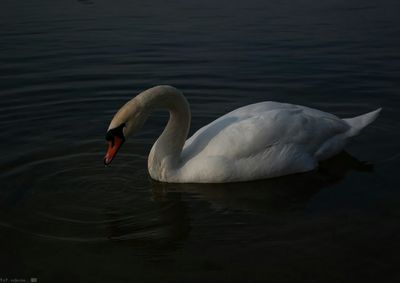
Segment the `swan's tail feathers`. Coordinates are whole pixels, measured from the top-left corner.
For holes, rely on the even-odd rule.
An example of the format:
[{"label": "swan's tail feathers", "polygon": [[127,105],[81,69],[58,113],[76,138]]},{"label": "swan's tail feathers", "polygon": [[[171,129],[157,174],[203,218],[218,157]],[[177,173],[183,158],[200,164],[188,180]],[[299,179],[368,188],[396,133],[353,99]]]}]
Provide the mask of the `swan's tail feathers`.
[{"label": "swan's tail feathers", "polygon": [[351,128],[350,129],[347,134],[349,138],[350,137],[357,135],[360,131],[375,120],[378,116],[382,108],[380,108],[376,110],[356,117],[344,119],[343,120],[349,124]]}]

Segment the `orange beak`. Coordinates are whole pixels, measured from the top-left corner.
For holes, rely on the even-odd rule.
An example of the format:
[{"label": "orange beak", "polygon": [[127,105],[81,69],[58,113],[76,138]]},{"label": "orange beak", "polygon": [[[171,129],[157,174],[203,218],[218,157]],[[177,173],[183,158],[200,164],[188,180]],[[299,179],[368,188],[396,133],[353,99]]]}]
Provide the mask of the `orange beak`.
[{"label": "orange beak", "polygon": [[124,141],[124,139],[120,137],[116,136],[113,137],[115,138],[111,141],[108,141],[108,148],[106,154],[104,158],[104,164],[107,166],[111,163]]}]

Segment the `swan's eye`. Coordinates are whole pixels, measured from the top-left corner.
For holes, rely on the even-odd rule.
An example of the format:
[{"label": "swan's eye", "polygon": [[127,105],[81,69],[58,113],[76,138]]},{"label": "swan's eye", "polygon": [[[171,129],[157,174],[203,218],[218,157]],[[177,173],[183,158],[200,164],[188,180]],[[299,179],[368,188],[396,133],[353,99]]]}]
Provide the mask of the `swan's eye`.
[{"label": "swan's eye", "polygon": [[115,128],[109,130],[106,134],[105,140],[106,139],[108,141],[114,142],[114,137],[116,136],[124,140],[125,140],[125,138],[123,132],[123,128],[127,125],[124,123],[119,126]]},{"label": "swan's eye", "polygon": [[109,130],[106,134],[105,139],[108,141],[112,141],[114,137],[113,136],[111,132]]}]

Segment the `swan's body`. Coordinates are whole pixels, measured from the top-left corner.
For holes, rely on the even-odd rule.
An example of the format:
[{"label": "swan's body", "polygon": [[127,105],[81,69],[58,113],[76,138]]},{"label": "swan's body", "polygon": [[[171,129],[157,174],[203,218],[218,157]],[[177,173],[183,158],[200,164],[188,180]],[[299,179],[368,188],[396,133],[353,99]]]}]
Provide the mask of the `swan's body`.
[{"label": "swan's body", "polygon": [[[170,112],[170,119],[164,131],[153,146],[148,159],[148,168],[151,177],[157,181],[184,183],[218,183],[257,180],[313,170],[320,161],[333,156],[341,151],[349,138],[359,133],[360,130],[376,119],[381,109],[350,119],[341,119],[332,114],[302,106],[275,102],[261,102],[239,108],[221,117],[197,131],[193,136],[186,140],[190,124],[190,112],[188,103],[179,90],[169,86],[158,86],[143,92],[124,105],[113,118],[109,128],[109,140],[121,130],[122,143],[124,138],[141,127],[152,110],[156,108],[168,108]],[[114,152],[110,141],[109,153],[106,154],[105,163],[110,163],[118,148]]]}]

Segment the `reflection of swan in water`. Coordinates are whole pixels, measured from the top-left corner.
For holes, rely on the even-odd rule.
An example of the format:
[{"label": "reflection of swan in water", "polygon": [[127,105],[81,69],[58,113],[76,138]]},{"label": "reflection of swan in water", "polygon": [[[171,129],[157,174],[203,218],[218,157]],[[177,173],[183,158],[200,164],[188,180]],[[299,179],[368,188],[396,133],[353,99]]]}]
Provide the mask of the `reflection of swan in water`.
[{"label": "reflection of swan in water", "polygon": [[[102,195],[95,194],[89,203],[93,202],[102,206],[90,209],[90,205],[82,198],[82,203],[76,201],[77,194],[82,195],[82,190],[77,189],[76,194],[69,194],[67,189],[59,191],[50,190],[43,194],[34,194],[31,200],[29,209],[22,213],[22,219],[13,214],[9,215],[3,213],[0,219],[0,229],[10,229],[54,240],[86,242],[90,243],[116,241],[119,245],[128,246],[133,249],[144,249],[148,251],[173,250],[180,246],[190,234],[191,228],[197,224],[190,222],[198,216],[197,214],[208,215],[210,211],[204,209],[200,204],[211,204],[213,209],[252,212],[259,213],[274,219],[278,215],[300,211],[319,190],[341,180],[349,170],[371,170],[371,166],[358,161],[343,152],[337,156],[321,164],[317,171],[261,181],[241,183],[221,184],[172,184],[156,182],[151,182],[153,193],[153,201],[134,203],[135,197],[126,201],[122,205],[120,200],[138,187],[128,187],[118,194],[112,195],[106,189]],[[47,209],[40,214],[32,213],[38,207]],[[77,209],[65,210],[71,204],[77,205]],[[109,202],[104,202],[104,197],[110,198]],[[147,178],[144,173],[141,178]],[[53,202],[54,207],[48,205]],[[201,207],[200,212],[195,210]],[[136,209],[139,204],[141,208]],[[54,251],[50,249],[49,254]]]},{"label": "reflection of swan in water", "polygon": [[194,193],[207,201],[211,202],[215,209],[226,209],[239,210],[258,212],[289,212],[294,209],[301,209],[313,195],[319,192],[322,188],[327,187],[336,183],[343,179],[349,171],[353,170],[360,171],[373,171],[373,165],[358,160],[344,151],[332,158],[322,162],[317,170],[309,172],[265,180],[224,184],[170,184],[157,182],[153,182],[153,193],[157,195],[163,195],[167,198],[169,192],[179,192]]},{"label": "reflection of swan in water", "polygon": [[141,128],[153,110],[160,108],[167,109],[170,113],[170,119],[163,132],[153,146],[148,159],[148,169],[152,178],[159,181],[171,183],[222,183],[257,180],[310,171],[316,168],[319,161],[327,159],[342,151],[348,139],[358,134],[362,129],[375,120],[381,109],[353,118],[341,119],[332,114],[303,106],[269,101],[257,103],[239,108],[221,117],[197,131],[186,141],[191,117],[188,103],[180,91],[170,86],[157,86],[143,92],[125,104],[116,114],[111,122],[106,135],[109,145],[104,161],[106,165],[110,164],[126,138]]},{"label": "reflection of swan in water", "polygon": [[174,249],[189,235],[190,229],[190,225],[187,204],[181,200],[182,194],[180,193],[170,194],[168,198],[157,198],[156,195],[154,199],[157,204],[156,208],[153,207],[151,212],[146,213],[141,221],[137,215],[133,215],[128,217],[117,210],[110,209],[106,212],[108,221],[107,226],[107,239],[120,242],[126,245],[149,249]]}]

